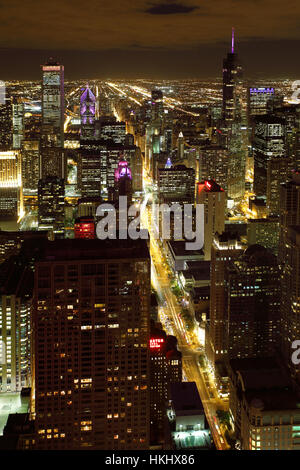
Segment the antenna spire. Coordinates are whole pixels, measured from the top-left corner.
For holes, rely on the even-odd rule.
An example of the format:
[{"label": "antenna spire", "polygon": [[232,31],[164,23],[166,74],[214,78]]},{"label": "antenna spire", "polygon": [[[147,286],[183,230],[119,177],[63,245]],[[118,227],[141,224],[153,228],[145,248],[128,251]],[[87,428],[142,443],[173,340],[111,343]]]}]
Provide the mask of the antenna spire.
[{"label": "antenna spire", "polygon": [[234,53],[234,27],[232,27],[232,37],[231,48],[231,52]]}]

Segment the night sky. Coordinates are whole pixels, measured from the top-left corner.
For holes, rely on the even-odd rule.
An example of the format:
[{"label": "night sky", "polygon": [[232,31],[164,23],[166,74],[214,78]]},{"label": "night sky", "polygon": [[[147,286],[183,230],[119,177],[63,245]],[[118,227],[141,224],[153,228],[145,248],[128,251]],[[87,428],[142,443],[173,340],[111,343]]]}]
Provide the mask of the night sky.
[{"label": "night sky", "polygon": [[190,0],[151,1],[137,0],[62,0],[58,1],[32,0],[0,0],[1,18],[0,41],[1,79],[38,79],[40,75],[39,65],[51,54],[64,64],[66,78],[133,78],[137,77],[162,78],[208,77],[220,76],[223,55],[229,50],[232,25],[236,30],[237,50],[245,68],[246,77],[283,77],[300,78],[300,63],[298,59],[300,47],[300,0]]}]

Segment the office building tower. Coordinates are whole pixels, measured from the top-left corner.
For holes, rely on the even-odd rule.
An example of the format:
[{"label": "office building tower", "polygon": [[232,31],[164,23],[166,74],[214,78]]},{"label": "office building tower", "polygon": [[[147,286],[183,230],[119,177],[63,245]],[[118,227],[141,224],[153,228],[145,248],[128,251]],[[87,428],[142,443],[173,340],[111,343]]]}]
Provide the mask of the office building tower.
[{"label": "office building tower", "polygon": [[281,249],[281,254],[285,256],[282,265],[281,278],[282,298],[281,302],[282,314],[282,329],[281,333],[282,343],[282,350],[284,357],[286,363],[291,372],[293,377],[299,385],[300,381],[300,369],[299,365],[292,361],[292,355],[294,351],[292,345],[294,341],[299,340],[300,336],[300,323],[299,319],[300,309],[300,274],[299,270],[300,262],[300,225],[292,225],[285,229],[284,239],[285,245]]},{"label": "office building tower", "polygon": [[162,119],[164,114],[163,99],[163,92],[159,89],[155,89],[151,91],[151,116],[152,120]]},{"label": "office building tower", "polygon": [[268,115],[259,117],[255,121],[254,134],[252,142],[254,161],[254,191],[256,195],[266,198],[268,210],[269,214],[277,214],[279,210],[279,197],[280,183],[285,182],[288,177],[288,160],[285,154],[284,123],[282,119],[275,116]]},{"label": "office building tower", "polygon": [[96,98],[94,94],[88,85],[84,90],[80,98],[80,116],[81,120],[80,129],[80,140],[87,140],[95,138],[95,124],[96,102]]},{"label": "office building tower", "polygon": [[195,200],[195,170],[182,165],[176,165],[169,168],[158,168],[158,191],[160,202],[179,202],[193,204]]},{"label": "office building tower", "polygon": [[40,141],[36,138],[34,139],[27,139],[22,141],[21,151],[22,161],[22,176],[23,194],[28,195],[37,194],[38,183],[39,179],[40,149]]},{"label": "office building tower", "polygon": [[13,140],[12,135],[13,137],[12,122],[12,101],[11,97],[6,95],[5,98],[4,103],[0,104],[0,151],[6,151],[11,149]]},{"label": "office building tower", "polygon": [[177,143],[177,157],[179,161],[185,160],[184,159],[184,137],[182,132],[180,132],[178,136]]},{"label": "office building tower", "polygon": [[231,52],[227,53],[227,57],[223,62],[223,97],[222,120],[222,131],[219,137],[219,143],[226,146],[229,152],[228,165],[228,186],[227,190],[228,198],[238,202],[243,198],[245,190],[245,166],[248,149],[248,135],[246,123],[246,103],[242,83],[242,69],[235,51],[234,36],[234,28],[232,34]]},{"label": "office building tower", "polygon": [[65,449],[140,450],[149,448],[150,418],[149,334],[150,284],[150,259],[146,241],[127,239],[120,244],[118,240],[59,240],[47,243],[44,253],[36,264],[35,275],[35,300],[33,318],[35,349],[35,396],[37,449]]},{"label": "office building tower", "polygon": [[203,182],[197,183],[196,194],[196,204],[204,204],[204,252],[205,260],[211,260],[211,249],[215,233],[221,234],[225,228],[226,192],[213,180],[206,180]]},{"label": "office building tower", "polygon": [[0,152],[0,217],[15,217],[20,216],[23,212],[23,198],[22,185],[21,162],[21,155],[19,150],[12,150]]},{"label": "office building tower", "polygon": [[237,235],[227,232],[220,234],[216,234],[213,241],[211,253],[211,267],[210,302],[210,317],[207,326],[205,341],[205,348],[208,359],[213,364],[226,359],[228,351],[227,346],[228,312],[228,299],[227,292],[228,272],[227,270],[228,262],[239,257],[245,249]]},{"label": "office building tower", "polygon": [[31,316],[33,285],[33,274],[30,268],[24,265],[17,256],[12,256],[0,266],[0,278],[1,282],[0,295],[0,322],[1,326],[0,341],[0,393],[20,392],[23,387],[29,387],[31,384]]},{"label": "office building tower", "polygon": [[225,295],[228,300],[228,321],[226,331],[227,336],[226,343],[226,348],[229,358],[241,358],[270,356],[274,355],[279,343],[280,337],[280,298],[281,294],[279,281],[280,273],[276,256],[260,245],[253,245],[248,247],[242,255],[235,259],[227,261],[225,282],[227,278],[227,287],[228,291]]},{"label": "office building tower", "polygon": [[12,139],[12,145],[13,149],[21,149],[22,141],[24,137],[25,128],[24,123],[24,100],[20,98],[13,98],[12,103],[12,128],[13,132]]},{"label": "office building tower", "polygon": [[89,216],[82,216],[75,219],[74,228],[74,233],[75,239],[95,239],[95,221],[93,217]]},{"label": "office building tower", "polygon": [[208,180],[212,179],[221,183],[226,192],[228,188],[228,171],[230,155],[227,148],[222,146],[211,144],[200,148],[199,163],[199,180],[201,181]]},{"label": "office building tower", "polygon": [[150,414],[151,443],[156,444],[163,442],[166,417],[166,413],[168,402],[170,398],[170,384],[181,382],[182,378],[182,355],[177,349],[177,341],[175,337],[169,336],[162,330],[152,325],[150,333]]},{"label": "office building tower", "polygon": [[248,87],[248,119],[251,124],[255,116],[261,115],[265,115],[271,111],[272,104],[271,106],[272,101],[274,101],[275,93],[274,87]]},{"label": "office building tower", "polygon": [[39,230],[48,230],[53,233],[55,237],[63,237],[64,233],[65,206],[64,199],[65,187],[63,178],[49,177],[38,181],[38,222]]},{"label": "office building tower", "polygon": [[230,361],[230,392],[229,411],[240,450],[300,450],[299,436],[300,416],[298,405],[299,399],[291,384],[287,371],[275,359],[262,357],[253,359],[237,359]]},{"label": "office building tower", "polygon": [[64,66],[50,58],[46,64],[42,66],[42,116],[41,139],[41,155],[40,178],[45,178],[48,176],[55,176],[59,178],[66,178],[66,173],[65,162],[63,150],[64,146]]},{"label": "office building tower", "polygon": [[234,50],[234,29],[232,32],[232,37],[231,52],[229,52],[223,62],[223,102],[222,117],[224,128],[230,128],[235,121],[239,120],[241,111],[240,109],[241,105],[240,100],[242,69],[239,63],[237,55]]},{"label": "office building tower", "polygon": [[100,197],[102,191],[102,187],[106,187],[106,181],[104,171],[106,167],[106,162],[105,157],[102,153],[106,151],[106,145],[102,142],[98,140],[85,139],[80,141],[80,147],[78,167],[78,189],[83,197]]},{"label": "office building tower", "polygon": [[248,219],[247,230],[247,240],[249,245],[259,244],[271,251],[277,256],[278,255],[279,241],[279,217],[267,217],[269,218]]},{"label": "office building tower", "polygon": [[113,199],[117,202],[120,196],[127,196],[127,203],[130,204],[132,203],[132,174],[127,161],[123,160],[119,160],[118,168],[115,171],[115,185],[113,193]]},{"label": "office building tower", "polygon": [[281,184],[280,193],[280,230],[279,253],[279,259],[280,263],[285,263],[286,257],[285,248],[287,244],[287,234],[289,226],[300,225],[300,172],[294,172],[291,179],[288,182]]},{"label": "office building tower", "polygon": [[123,148],[123,155],[124,159],[128,162],[131,169],[132,175],[132,188],[134,192],[139,192],[143,191],[143,160],[140,147],[138,147],[135,145],[125,145]]},{"label": "office building tower", "polygon": [[118,122],[117,122],[115,118],[110,118],[110,120],[109,121],[105,120],[101,125],[100,130],[100,139],[111,141],[116,144],[119,144],[123,145],[125,144],[126,136],[126,123],[122,121]]}]

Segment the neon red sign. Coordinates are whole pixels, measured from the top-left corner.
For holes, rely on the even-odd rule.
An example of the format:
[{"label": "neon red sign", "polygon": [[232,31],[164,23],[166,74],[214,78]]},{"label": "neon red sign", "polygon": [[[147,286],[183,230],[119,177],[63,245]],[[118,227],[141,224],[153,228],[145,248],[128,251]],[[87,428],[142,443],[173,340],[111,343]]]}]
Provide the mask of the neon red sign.
[{"label": "neon red sign", "polygon": [[159,349],[162,345],[164,343],[164,339],[162,338],[151,338],[150,341],[150,349]]}]

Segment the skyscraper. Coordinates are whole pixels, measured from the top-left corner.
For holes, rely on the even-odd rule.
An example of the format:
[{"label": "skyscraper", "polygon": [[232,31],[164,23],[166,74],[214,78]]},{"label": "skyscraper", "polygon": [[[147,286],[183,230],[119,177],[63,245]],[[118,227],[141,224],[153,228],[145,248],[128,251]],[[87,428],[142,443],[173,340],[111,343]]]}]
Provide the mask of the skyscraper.
[{"label": "skyscraper", "polygon": [[205,342],[205,348],[208,359],[214,364],[218,361],[223,360],[227,358],[228,350],[227,338],[228,322],[228,299],[227,292],[228,274],[227,269],[228,261],[238,258],[242,253],[244,248],[237,235],[226,232],[221,234],[216,234],[213,241],[211,256],[211,277],[210,300],[210,318],[207,327]]},{"label": "skyscraper", "polygon": [[284,261],[282,267],[281,280],[282,298],[281,302],[282,316],[281,336],[282,342],[282,350],[286,364],[290,370],[294,379],[300,384],[300,369],[299,364],[295,364],[292,360],[292,355],[294,351],[292,345],[295,340],[299,341],[300,335],[300,323],[299,319],[300,311],[300,274],[299,270],[300,262],[300,225],[293,225],[288,227],[284,237],[285,241],[285,245],[283,250],[284,254]]},{"label": "skyscraper", "polygon": [[275,214],[279,213],[279,201],[280,183],[286,181],[288,176],[288,159],[285,154],[284,123],[283,119],[273,115],[259,116],[255,121],[254,134],[252,142],[254,161],[254,191],[257,196],[264,197],[267,201],[269,214]]},{"label": "skyscraper", "polygon": [[150,260],[146,240],[122,240],[122,245],[116,240],[58,240],[46,244],[44,253],[36,264],[35,277],[35,300],[33,318],[35,346],[35,363],[36,429],[37,449],[83,449],[128,450],[147,449],[149,445],[150,419],[149,384],[149,356]]},{"label": "skyscraper", "polygon": [[222,115],[223,123],[226,128],[230,127],[232,123],[238,119],[240,114],[240,90],[242,73],[242,69],[239,63],[237,55],[234,50],[235,46],[234,41],[234,28],[232,31],[232,36],[231,51],[227,55],[223,62],[223,110]]},{"label": "skyscraper", "polygon": [[40,177],[44,178],[48,176],[55,176],[61,178],[65,178],[66,172],[63,150],[64,144],[64,66],[50,58],[46,64],[42,66],[42,118],[41,141],[41,160]]},{"label": "skyscraper", "polygon": [[64,218],[65,214],[64,209],[64,197],[65,193],[64,180],[53,176],[49,176],[46,178],[39,180],[38,187],[38,221],[39,229],[52,231],[55,236],[63,237],[64,231]]},{"label": "skyscraper", "polygon": [[229,151],[228,166],[228,183],[227,192],[229,199],[237,200],[241,200],[244,195],[245,187],[245,165],[248,148],[248,136],[246,122],[246,100],[243,96],[242,75],[242,69],[235,51],[234,36],[234,29],[232,29],[232,35],[231,52],[227,53],[227,57],[223,62],[223,98],[222,121],[222,128],[226,141],[225,143]]},{"label": "skyscraper", "polygon": [[95,124],[96,102],[96,98],[94,94],[87,84],[80,98],[80,113],[81,121],[80,132],[81,132],[80,136],[80,140],[93,139],[95,136]]},{"label": "skyscraper", "polygon": [[221,234],[225,228],[225,218],[226,194],[219,184],[218,184],[213,180],[205,180],[205,182],[197,183],[196,200],[196,204],[204,204],[204,252],[205,260],[211,260],[211,250],[215,233]]},{"label": "skyscraper", "polygon": [[279,343],[280,335],[280,285],[278,281],[280,274],[276,256],[260,245],[252,245],[247,248],[243,254],[236,259],[228,260],[226,269],[229,273],[225,276],[227,280],[228,316],[226,350],[227,348],[229,358],[261,357],[274,355]]},{"label": "skyscraper", "polygon": [[0,322],[1,326],[0,343],[0,347],[2,346],[0,366],[0,392],[20,392],[23,387],[29,387],[31,383],[31,316],[33,285],[33,275],[31,269],[20,262],[17,256],[12,256],[1,265],[0,274],[1,287],[0,292]]},{"label": "skyscraper", "polygon": [[24,103],[23,99],[14,97],[12,101],[12,107],[13,141],[13,149],[20,149],[22,144],[22,141],[24,137]]}]

